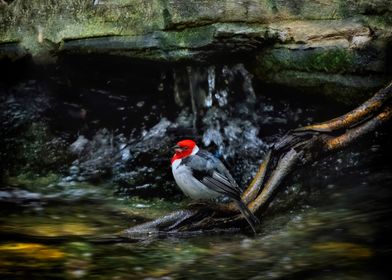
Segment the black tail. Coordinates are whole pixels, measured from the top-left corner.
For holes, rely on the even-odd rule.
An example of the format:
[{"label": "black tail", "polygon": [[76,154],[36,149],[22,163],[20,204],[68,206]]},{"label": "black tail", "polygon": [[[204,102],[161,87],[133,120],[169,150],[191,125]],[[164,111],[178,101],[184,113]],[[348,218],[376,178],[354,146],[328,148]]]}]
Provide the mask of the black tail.
[{"label": "black tail", "polygon": [[253,214],[241,200],[237,200],[235,201],[240,211],[244,217],[251,227],[254,232],[255,234],[256,232],[256,228],[255,230],[256,225],[260,223],[260,222],[257,217]]}]

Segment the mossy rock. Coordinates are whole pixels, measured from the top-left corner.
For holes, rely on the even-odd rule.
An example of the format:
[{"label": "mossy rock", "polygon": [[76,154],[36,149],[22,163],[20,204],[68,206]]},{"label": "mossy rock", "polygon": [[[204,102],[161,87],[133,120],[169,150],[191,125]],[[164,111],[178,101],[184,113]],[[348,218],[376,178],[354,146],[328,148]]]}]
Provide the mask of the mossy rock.
[{"label": "mossy rock", "polygon": [[[14,0],[10,4],[0,6],[0,17],[3,23],[0,28],[0,57],[30,54],[36,57],[55,55],[72,47],[72,51],[95,52],[159,60],[197,59],[198,54],[204,55],[213,51],[217,53],[231,49],[241,33],[247,33],[246,29],[256,26],[268,28],[271,23],[303,20],[307,21],[344,20],[354,17],[366,22],[365,17],[376,17],[383,21],[386,29],[390,26],[392,12],[388,0],[364,1],[323,0],[319,1],[299,0],[292,1],[282,0],[218,1],[206,0],[202,1],[134,0],[103,0],[99,1],[81,0],[54,1],[50,0],[34,0],[30,1]],[[217,24],[235,25],[237,27],[226,34],[225,40],[215,40],[214,29]],[[254,37],[244,37],[234,46],[241,51],[247,46],[255,42]],[[16,44],[22,51],[16,52],[8,44]],[[368,20],[369,23],[377,24],[375,20]]]},{"label": "mossy rock", "polygon": [[256,76],[262,83],[284,86],[292,89],[296,92],[304,92],[323,95],[340,102],[347,104],[357,104],[362,102],[379,88],[391,79],[388,61],[388,47],[383,40],[375,40],[360,48],[352,48],[347,45],[342,45],[311,47],[305,45],[298,44],[274,46],[266,49],[258,54],[257,58],[253,65]]},{"label": "mossy rock", "polygon": [[298,89],[313,88],[305,84],[322,83],[314,88],[326,96],[335,90],[347,92],[347,96],[360,95],[361,100],[364,93],[382,86],[391,76],[390,54],[392,38],[392,6],[389,0],[369,0],[365,1],[325,0],[316,1],[304,0],[254,0],[240,1],[188,0],[103,0],[99,1],[83,0],[35,0],[29,1],[15,0],[0,7],[0,59],[7,58],[15,59],[28,55],[41,63],[54,63],[58,56],[78,54],[84,55],[95,54],[126,57],[130,59],[175,62],[181,61],[211,63],[215,57],[230,60],[245,55],[252,60],[257,55],[255,70],[257,78],[267,83],[292,86]]},{"label": "mossy rock", "polygon": [[277,72],[283,70],[294,70],[311,72],[315,71],[329,73],[335,73],[350,72],[352,69],[352,65],[354,62],[354,53],[350,50],[333,47],[334,48],[314,49],[296,49],[292,50],[287,48],[278,48],[269,50],[260,54],[258,58],[260,65],[261,71],[267,73],[271,71]]},{"label": "mossy rock", "polygon": [[4,158],[7,162],[6,168],[11,175],[22,172],[30,172],[38,174],[45,174],[51,172],[56,172],[60,171],[69,163],[71,158],[67,150],[67,145],[64,141],[54,136],[50,131],[49,127],[44,122],[33,122],[23,131],[18,134],[17,141],[6,141],[6,146],[4,150]]}]

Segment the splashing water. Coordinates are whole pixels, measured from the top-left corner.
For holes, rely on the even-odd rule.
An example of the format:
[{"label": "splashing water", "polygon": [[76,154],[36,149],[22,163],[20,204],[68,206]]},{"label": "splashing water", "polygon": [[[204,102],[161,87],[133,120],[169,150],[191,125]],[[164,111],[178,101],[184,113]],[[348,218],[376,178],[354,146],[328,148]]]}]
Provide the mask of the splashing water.
[{"label": "splashing water", "polygon": [[[169,168],[172,144],[180,137],[195,137],[201,145],[225,159],[231,172],[241,186],[245,186],[268,145],[290,128],[320,120],[320,110],[325,109],[324,120],[342,113],[324,104],[316,105],[302,102],[271,99],[257,94],[257,106],[252,106],[254,94],[251,75],[242,64],[235,65],[193,66],[190,74],[184,69],[176,68],[175,75],[163,75],[154,87],[152,102],[143,90],[139,100],[132,94],[120,100],[114,87],[106,91],[105,96],[97,91],[84,91],[83,95],[103,105],[96,109],[85,102],[82,107],[67,107],[67,111],[56,111],[56,115],[72,115],[64,125],[70,125],[70,118],[78,120],[80,130],[67,140],[65,146],[72,150],[79,162],[67,167],[70,182],[60,181],[62,175],[51,174],[46,177],[18,176],[6,183],[0,191],[0,200],[2,212],[0,233],[3,238],[0,248],[1,274],[4,279],[82,278],[123,279],[205,279],[205,275],[218,275],[222,278],[275,279],[388,279],[390,270],[384,263],[391,253],[390,207],[391,191],[390,136],[382,138],[382,134],[357,142],[357,147],[334,154],[311,167],[290,176],[263,217],[261,231],[256,237],[239,234],[210,236],[204,232],[192,238],[155,238],[149,235],[144,242],[132,242],[98,243],[89,241],[115,234],[129,227],[187,206],[176,202],[184,198],[161,189],[176,190]],[[9,94],[0,95],[0,117],[3,129],[16,131],[31,120],[44,119],[38,113],[47,107],[54,108],[45,95],[40,102],[41,86],[33,91],[28,83],[23,90],[17,88]],[[108,184],[91,185],[83,181],[98,170],[115,178]],[[194,132],[190,93],[190,81],[194,88],[194,100],[198,114],[198,132]],[[215,95],[225,90],[227,103],[221,105]],[[23,135],[8,137],[10,148],[21,140]],[[123,186],[133,190],[126,194],[119,191],[113,196],[114,187]],[[172,104],[174,94],[179,107],[163,105],[162,98]],[[35,135],[45,130],[40,126],[34,126]],[[134,197],[144,193],[149,200]],[[87,116],[83,115],[81,108],[86,108]],[[127,123],[129,130],[120,128]],[[55,93],[47,95],[60,99]],[[74,89],[84,85],[75,83]],[[113,121],[105,123],[105,117]],[[47,142],[33,148],[45,146]]]},{"label": "splashing water", "polygon": [[[202,144],[212,152],[226,160],[231,160],[238,159],[246,155],[251,155],[252,158],[261,158],[268,146],[259,137],[260,129],[259,131],[260,118],[255,117],[253,105],[256,99],[255,92],[253,88],[252,81],[253,76],[248,72],[242,63],[231,65],[189,66],[181,71],[177,69],[174,73],[173,78],[174,82],[173,87],[174,96],[177,104],[184,108],[190,108],[193,116],[192,126],[196,129],[201,136]],[[245,168],[252,170],[250,162]],[[183,108],[181,120],[186,114]]]},{"label": "splashing water", "polygon": [[205,99],[205,106],[207,107],[211,107],[213,102],[213,93],[215,89],[215,66],[211,66],[209,67],[208,68],[208,94]]}]

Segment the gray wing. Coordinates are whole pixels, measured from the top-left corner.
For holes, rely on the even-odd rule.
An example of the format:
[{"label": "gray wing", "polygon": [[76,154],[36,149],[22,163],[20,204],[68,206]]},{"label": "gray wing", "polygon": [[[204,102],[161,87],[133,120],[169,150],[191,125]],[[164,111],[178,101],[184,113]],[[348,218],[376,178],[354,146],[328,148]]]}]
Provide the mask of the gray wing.
[{"label": "gray wing", "polygon": [[184,159],[183,159],[182,163],[185,164],[191,168],[194,177],[207,187],[217,192],[236,200],[240,200],[240,196],[242,192],[238,185],[227,169],[220,160],[215,157],[211,154],[207,152],[203,151],[199,151],[196,155],[190,156]]}]

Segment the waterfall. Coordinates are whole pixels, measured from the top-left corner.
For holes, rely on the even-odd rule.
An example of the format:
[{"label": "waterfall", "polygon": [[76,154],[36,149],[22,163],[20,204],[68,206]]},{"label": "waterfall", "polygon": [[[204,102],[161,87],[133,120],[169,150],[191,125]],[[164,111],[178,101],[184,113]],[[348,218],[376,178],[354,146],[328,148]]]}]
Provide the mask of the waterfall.
[{"label": "waterfall", "polygon": [[208,94],[205,99],[205,107],[211,107],[213,103],[213,97],[212,97],[215,90],[215,66],[209,66],[207,70],[208,72]]},{"label": "waterfall", "polygon": [[226,159],[232,159],[247,152],[251,154],[260,153],[265,150],[266,145],[259,137],[259,120],[254,117],[254,104],[256,100],[256,95],[252,83],[253,74],[249,73],[242,63],[230,65],[218,65],[177,67],[173,74],[173,93],[176,104],[182,108],[181,119],[176,120],[178,124],[182,123],[188,107],[188,115],[191,119],[192,128],[196,131],[195,137],[200,137],[204,147],[208,147],[219,156]]},{"label": "waterfall", "polygon": [[[178,67],[172,72],[173,80],[173,92],[175,101],[180,107],[187,106],[191,106],[194,114],[198,115],[200,110],[212,107],[214,103],[220,107],[228,106],[230,95],[234,94],[238,97],[244,97],[249,103],[254,103],[256,96],[253,88],[252,81],[253,75],[247,71],[243,63],[231,65],[188,66],[184,67]],[[235,89],[237,84],[240,84],[241,92]]]}]

